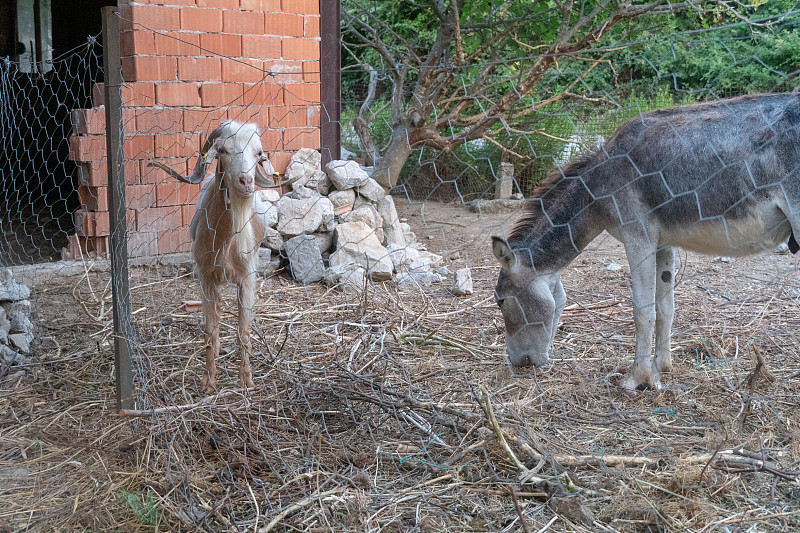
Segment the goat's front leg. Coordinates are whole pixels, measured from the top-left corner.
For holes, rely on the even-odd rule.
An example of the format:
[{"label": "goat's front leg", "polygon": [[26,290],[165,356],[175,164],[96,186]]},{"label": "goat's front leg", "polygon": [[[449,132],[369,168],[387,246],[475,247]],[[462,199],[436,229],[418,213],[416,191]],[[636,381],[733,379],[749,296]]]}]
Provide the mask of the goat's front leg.
[{"label": "goat's front leg", "polygon": [[252,388],[254,385],[250,364],[250,358],[252,354],[252,347],[250,337],[250,333],[253,315],[255,283],[255,273],[253,272],[246,276],[242,282],[238,285],[238,301],[239,305],[238,330],[238,339],[240,347],[241,359],[239,370],[239,378],[240,382],[244,388]]},{"label": "goat's front leg", "polygon": [[220,311],[221,299],[218,285],[211,283],[201,283],[201,287],[203,294],[203,307],[204,327],[205,349],[205,370],[200,386],[201,391],[206,394],[211,394],[215,392],[216,386],[216,359],[219,355],[220,347],[219,333],[220,329]]},{"label": "goat's front leg", "polygon": [[655,348],[655,362],[658,372],[668,372],[672,371],[671,346],[671,332],[674,315],[674,251],[672,247],[663,247],[658,250],[656,257],[656,297]]},{"label": "goat's front leg", "polygon": [[659,373],[654,364],[652,355],[653,343],[653,338],[656,316],[655,298],[656,294],[656,249],[645,233],[639,233],[627,236],[624,242],[626,254],[631,269],[631,290],[632,294],[636,349],[634,366],[630,373],[622,382],[622,386],[628,389],[642,390],[659,388]]}]

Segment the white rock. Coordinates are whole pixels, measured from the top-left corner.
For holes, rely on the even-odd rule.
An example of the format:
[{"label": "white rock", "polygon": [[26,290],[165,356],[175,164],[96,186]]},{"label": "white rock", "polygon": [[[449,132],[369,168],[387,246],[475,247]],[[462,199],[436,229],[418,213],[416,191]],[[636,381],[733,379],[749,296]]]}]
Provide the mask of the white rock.
[{"label": "white rock", "polygon": [[25,354],[30,353],[30,342],[32,339],[24,333],[15,333],[8,336],[11,345],[17,349],[20,353]]},{"label": "white rock", "polygon": [[360,197],[365,198],[374,203],[378,203],[386,195],[384,190],[373,178],[368,178],[364,183],[356,187],[356,191]]},{"label": "white rock", "polygon": [[267,247],[269,249],[278,252],[283,250],[284,244],[284,240],[276,228],[268,227],[266,232],[262,245]]},{"label": "white rock", "polygon": [[279,217],[277,227],[282,236],[292,237],[306,233],[313,233],[321,228],[328,229],[333,225],[333,206],[329,199],[316,194],[309,198],[294,199],[285,196],[277,203]]},{"label": "white rock", "polygon": [[348,161],[334,160],[325,165],[325,171],[334,187],[339,190],[344,190],[359,186],[367,182],[369,175],[354,161]]},{"label": "white rock", "polygon": [[0,285],[0,301],[17,301],[29,299],[31,293],[29,288],[25,284],[16,283],[13,278]]},{"label": "white rock", "polygon": [[337,286],[346,292],[351,292],[356,295],[360,295],[366,287],[367,281],[367,276],[366,269],[362,267],[349,264],[343,264],[326,269],[324,279],[327,284],[333,286]]},{"label": "white rock", "polygon": [[604,266],[607,271],[614,272],[620,271],[622,269],[622,265],[612,262]]},{"label": "white rock", "polygon": [[367,204],[368,205],[363,205],[351,211],[340,216],[341,223],[346,223],[359,221],[364,223],[374,230],[379,241],[383,244],[384,240],[383,220],[373,205]]},{"label": "white rock", "polygon": [[293,191],[288,195],[292,198],[296,199],[309,198],[313,196],[318,196],[319,194],[316,190],[305,186],[293,186]]},{"label": "white rock", "polygon": [[280,266],[280,260],[278,256],[273,257],[270,249],[262,247],[258,249],[258,263],[257,270],[261,275],[266,276],[273,274]]},{"label": "white rock", "polygon": [[732,257],[726,256],[718,256],[713,259],[714,262],[731,263],[735,262],[736,259]]},{"label": "white rock", "polygon": [[308,148],[302,148],[292,156],[285,172],[285,181],[293,183],[295,187],[307,185],[308,182],[314,178],[315,173],[321,170],[321,154],[316,150]]},{"label": "white rock", "polygon": [[382,281],[391,278],[394,267],[388,250],[382,246],[375,234],[374,230],[362,222],[353,222],[336,225],[336,234],[337,250],[331,255],[329,260],[331,269],[346,265],[359,266],[365,268],[370,279],[374,281]]},{"label": "white rock", "polygon": [[255,196],[259,198],[263,202],[275,203],[278,202],[281,196],[279,192],[275,189],[261,189],[255,192]]},{"label": "white rock", "polygon": [[335,236],[334,231],[327,231],[323,232],[319,232],[311,234],[310,235],[316,239],[318,245],[321,252],[324,257],[331,252],[334,246],[335,240]]},{"label": "white rock", "polygon": [[378,203],[378,211],[383,221],[383,228],[387,245],[394,245],[400,247],[406,247],[406,242],[401,223],[398,216],[393,198],[389,195],[385,195]]},{"label": "white rock", "polygon": [[265,228],[274,227],[278,224],[278,210],[273,201],[268,200],[273,196],[268,194],[271,192],[275,193],[276,202],[279,198],[276,191],[258,190],[254,195],[254,212],[261,220]]},{"label": "white rock", "polygon": [[470,268],[464,268],[456,270],[456,271],[452,286],[450,288],[451,293],[457,296],[471,295],[474,291],[473,286],[473,282]]},{"label": "white rock", "polygon": [[318,170],[312,178],[305,186],[316,189],[319,194],[326,196],[330,193],[331,185],[330,179],[324,171]]},{"label": "white rock", "polygon": [[402,222],[401,221],[400,226],[404,236],[406,244],[415,243],[417,240],[416,236],[412,230],[409,224]]},{"label": "white rock", "polygon": [[4,344],[0,344],[0,364],[9,365],[13,363],[22,364],[25,362],[25,358],[17,352]]},{"label": "white rock", "polygon": [[292,275],[297,280],[305,284],[318,282],[323,279],[325,271],[320,248],[316,239],[311,235],[300,235],[289,239],[285,243],[285,252],[288,258]]},{"label": "white rock", "polygon": [[0,343],[7,344],[8,340],[8,335],[11,329],[11,324],[6,314],[5,310],[0,306]]},{"label": "white rock", "polygon": [[348,205],[354,205],[356,196],[354,189],[348,189],[346,190],[339,190],[331,192],[328,196],[328,198],[331,202],[335,210]]},{"label": "white rock", "polygon": [[397,274],[396,279],[399,290],[405,290],[421,288],[430,288],[431,284],[441,281],[441,276],[435,273],[425,270],[427,271],[411,272],[405,272]]}]

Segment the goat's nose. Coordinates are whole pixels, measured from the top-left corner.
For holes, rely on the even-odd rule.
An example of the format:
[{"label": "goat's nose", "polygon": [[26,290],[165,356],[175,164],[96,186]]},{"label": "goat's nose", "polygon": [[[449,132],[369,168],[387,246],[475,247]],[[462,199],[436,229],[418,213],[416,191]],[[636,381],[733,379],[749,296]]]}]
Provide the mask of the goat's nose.
[{"label": "goat's nose", "polygon": [[254,178],[250,176],[242,176],[238,179],[243,188],[247,191],[249,191],[253,190],[254,184]]}]

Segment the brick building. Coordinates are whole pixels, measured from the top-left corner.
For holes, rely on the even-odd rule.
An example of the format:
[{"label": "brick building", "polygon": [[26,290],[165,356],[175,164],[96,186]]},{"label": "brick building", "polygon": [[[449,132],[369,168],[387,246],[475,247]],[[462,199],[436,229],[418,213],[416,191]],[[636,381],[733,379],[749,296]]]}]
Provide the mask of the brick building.
[{"label": "brick building", "polygon": [[[292,154],[302,147],[321,148],[320,0],[146,0],[131,2],[119,1],[122,84],[125,171],[129,255],[136,256],[188,251],[190,244],[188,228],[199,187],[178,182],[147,163],[156,158],[184,175],[191,170],[206,134],[226,119],[257,123],[262,128],[262,143],[277,171],[284,170]],[[76,234],[71,236],[68,251],[72,257],[91,251],[106,252],[109,232],[105,127],[102,84],[95,85],[92,108],[72,111],[74,131],[70,139],[70,158],[78,164],[78,190],[82,207],[75,213]]]}]

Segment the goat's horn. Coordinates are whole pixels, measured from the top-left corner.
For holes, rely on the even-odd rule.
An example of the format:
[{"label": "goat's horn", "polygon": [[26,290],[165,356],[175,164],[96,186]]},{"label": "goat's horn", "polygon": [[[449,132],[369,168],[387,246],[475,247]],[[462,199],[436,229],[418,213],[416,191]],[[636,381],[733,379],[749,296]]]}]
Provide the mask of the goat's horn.
[{"label": "goat's horn", "polygon": [[216,150],[213,149],[215,141],[221,134],[227,123],[223,123],[210,133],[204,144],[197,162],[192,172],[189,176],[184,176],[178,173],[174,170],[166,165],[157,161],[151,161],[148,166],[162,169],[175,179],[187,183],[193,184],[200,183],[204,180],[207,166],[210,160],[216,156]]}]

